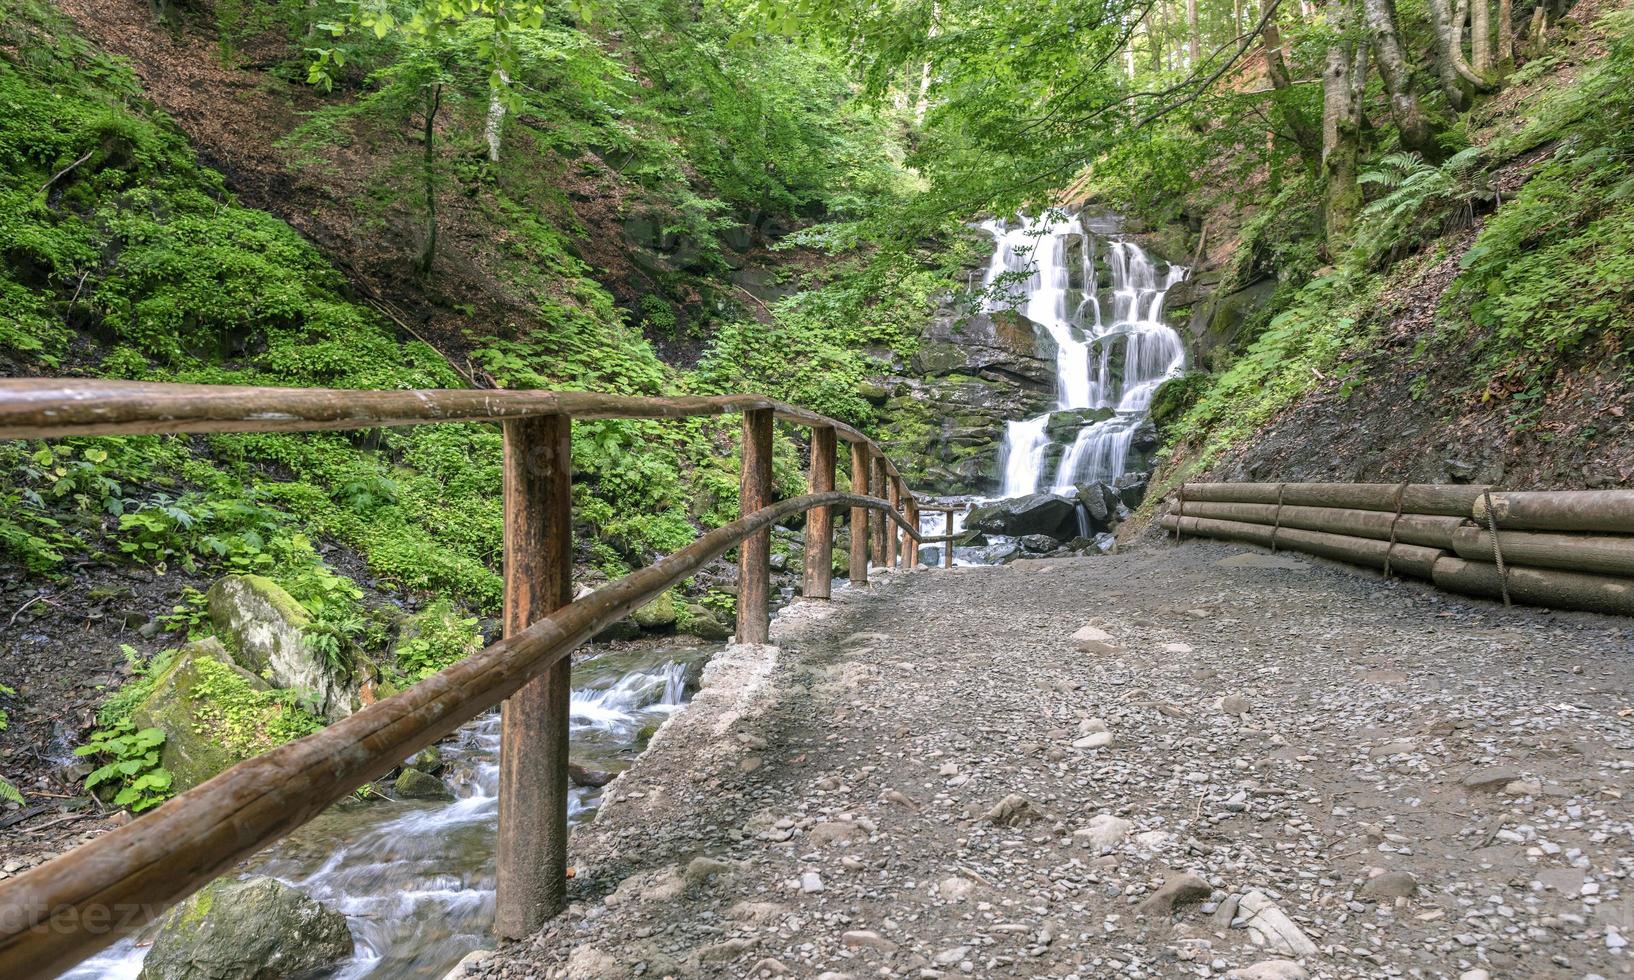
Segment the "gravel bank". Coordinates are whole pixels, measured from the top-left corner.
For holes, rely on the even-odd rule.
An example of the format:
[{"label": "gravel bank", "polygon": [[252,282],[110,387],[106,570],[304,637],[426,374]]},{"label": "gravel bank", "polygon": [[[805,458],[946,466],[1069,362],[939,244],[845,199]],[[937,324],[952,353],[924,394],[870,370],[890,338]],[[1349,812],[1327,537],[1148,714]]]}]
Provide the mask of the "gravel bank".
[{"label": "gravel bank", "polygon": [[613,785],[598,818],[575,832],[573,907],[535,941],[507,946],[472,972],[492,977],[769,976],[821,977],[1394,976],[1508,977],[1630,975],[1634,904],[1623,889],[1634,860],[1634,718],[1629,715],[1634,627],[1627,619],[1503,609],[1328,565],[1211,542],[1148,543],[1124,555],[899,575],[825,606],[797,605],[773,627],[778,648],[738,648],[711,667],[712,686],[659,734],[647,756]]}]

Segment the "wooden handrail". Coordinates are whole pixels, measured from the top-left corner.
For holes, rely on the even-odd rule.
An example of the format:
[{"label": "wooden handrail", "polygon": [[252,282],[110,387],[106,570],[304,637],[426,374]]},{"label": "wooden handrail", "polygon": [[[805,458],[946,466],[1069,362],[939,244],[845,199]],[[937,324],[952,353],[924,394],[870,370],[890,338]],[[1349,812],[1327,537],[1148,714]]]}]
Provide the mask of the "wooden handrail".
[{"label": "wooden handrail", "polygon": [[[149,921],[243,859],[496,704],[506,704],[501,743],[500,881],[496,929],[509,937],[533,931],[565,902],[567,659],[574,649],[733,547],[740,547],[739,639],[764,641],[767,565],[764,542],[773,523],[800,511],[824,516],[840,505],[852,508],[852,571],[866,583],[868,539],[877,560],[886,558],[886,527],[899,526],[908,567],[916,565],[917,543],[952,539],[924,536],[897,509],[917,515],[915,499],[875,442],[843,423],[760,396],[653,398],[546,391],[355,391],[27,379],[0,381],[0,439],[131,434],[334,430],[447,422],[499,421],[506,436],[506,638],[408,689],[302,739],[240,763],[129,824],[0,884],[0,978],[50,978]],[[743,517],[577,601],[567,602],[571,418],[671,418],[729,413],[745,417]],[[822,492],[768,504],[771,418],[814,428],[812,485]],[[835,437],[852,443],[855,493],[832,490]],[[808,519],[808,546],[826,559],[831,549],[832,521]],[[806,586],[825,599],[829,588],[808,563]],[[876,528],[859,516],[881,511]]]},{"label": "wooden handrail", "polygon": [[[858,429],[811,411],[757,395],[647,397],[570,391],[464,389],[398,390],[316,389],[68,379],[0,379],[0,439],[56,438],[93,435],[319,431],[457,422],[498,421],[560,414],[580,419],[655,419],[711,416],[770,409],[778,420],[800,425],[831,427],[842,441],[867,445],[884,459],[881,448]],[[889,473],[899,476],[895,466],[886,458]]]}]

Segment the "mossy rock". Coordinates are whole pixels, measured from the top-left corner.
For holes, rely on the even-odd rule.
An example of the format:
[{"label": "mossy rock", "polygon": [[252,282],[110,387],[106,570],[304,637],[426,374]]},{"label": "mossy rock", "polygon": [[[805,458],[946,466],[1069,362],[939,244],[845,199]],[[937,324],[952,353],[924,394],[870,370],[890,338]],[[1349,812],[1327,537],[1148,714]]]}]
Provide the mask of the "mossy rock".
[{"label": "mossy rock", "polygon": [[256,690],[268,690],[268,685],[258,677],[234,663],[223,645],[213,637],[189,644],[178,652],[164,672],[153,683],[151,692],[132,712],[132,720],[138,729],[156,727],[166,732],[166,740],[161,751],[161,766],[172,774],[174,791],[180,792],[199,784],[227,768],[237,760],[225,741],[217,736],[209,719],[200,714],[201,705],[193,690],[202,682],[200,662],[206,660],[217,662],[239,675],[246,685]]},{"label": "mossy rock", "polygon": [[650,632],[667,632],[675,627],[678,617],[677,605],[672,593],[667,591],[635,611],[631,618],[644,630]]},{"label": "mossy rock", "polygon": [[270,980],[313,975],[352,955],[353,941],[344,915],[269,877],[254,877],[240,881],[222,879],[210,884],[167,913],[161,921],[153,945],[143,961],[138,980]]},{"label": "mossy rock", "polygon": [[1184,375],[1164,381],[1153,393],[1149,411],[1152,422],[1160,427],[1178,419],[1195,404],[1211,383],[1211,376],[1203,372],[1190,372]]},{"label": "mossy rock", "polygon": [[687,613],[681,631],[687,634],[710,642],[725,642],[732,634],[732,628],[722,623],[714,611],[700,604],[692,604],[685,607]]},{"label": "mossy rock", "polygon": [[291,595],[271,580],[257,575],[227,576],[210,587],[207,598],[211,621],[226,639],[240,665],[270,680],[275,687],[311,692],[321,701],[323,714],[332,722],[350,715],[360,704],[355,677],[337,677],[319,654],[310,649],[305,640],[305,631],[312,621],[310,615]]},{"label": "mossy rock", "polygon": [[393,792],[401,799],[452,801],[455,795],[442,781],[433,776],[414,768],[405,768],[393,782]]}]

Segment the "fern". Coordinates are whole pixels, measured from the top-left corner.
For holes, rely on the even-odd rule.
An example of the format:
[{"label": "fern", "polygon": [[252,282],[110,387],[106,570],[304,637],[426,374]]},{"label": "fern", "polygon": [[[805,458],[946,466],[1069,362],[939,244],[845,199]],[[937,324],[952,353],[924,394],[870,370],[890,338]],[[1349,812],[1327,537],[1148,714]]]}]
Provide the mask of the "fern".
[{"label": "fern", "polygon": [[1417,153],[1396,152],[1379,159],[1377,167],[1359,176],[1360,183],[1382,189],[1384,194],[1363,208],[1360,225],[1366,230],[1358,241],[1356,254],[1366,266],[1387,265],[1435,236],[1474,224],[1475,204],[1491,197],[1479,167],[1483,152],[1478,146],[1458,152],[1439,167],[1424,162]]}]

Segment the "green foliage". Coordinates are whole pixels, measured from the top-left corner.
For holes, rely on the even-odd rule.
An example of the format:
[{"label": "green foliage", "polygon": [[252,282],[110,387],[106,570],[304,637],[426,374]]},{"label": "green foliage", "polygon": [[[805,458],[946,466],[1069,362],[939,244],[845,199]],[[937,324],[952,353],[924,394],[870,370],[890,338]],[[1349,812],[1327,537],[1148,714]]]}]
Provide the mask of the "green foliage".
[{"label": "green foliage", "polygon": [[74,750],[75,755],[94,758],[105,763],[85,777],[84,786],[89,792],[109,783],[117,790],[112,798],[114,804],[138,813],[158,805],[171,795],[172,775],[160,765],[160,750],[166,739],[165,731],[157,728],[136,729],[128,719],[94,731],[86,742]]},{"label": "green foliage", "polygon": [[198,731],[217,741],[237,759],[248,759],[292,740],[314,733],[323,727],[323,721],[302,705],[299,692],[284,690],[258,690],[231,666],[208,658],[200,658],[194,662],[199,678],[191,691]]},{"label": "green foliage", "polygon": [[477,629],[478,619],[462,617],[446,599],[438,599],[415,617],[393,650],[399,675],[411,683],[435,674],[482,648],[482,638]]},{"label": "green foliage", "polygon": [[1399,152],[1386,155],[1377,162],[1376,169],[1360,174],[1358,182],[1378,188],[1384,193],[1361,211],[1356,247],[1351,260],[1366,264],[1389,263],[1415,250],[1430,239],[1473,224],[1475,203],[1491,197],[1478,166],[1484,151],[1473,146],[1454,155],[1438,167],[1426,163],[1415,153]]}]

